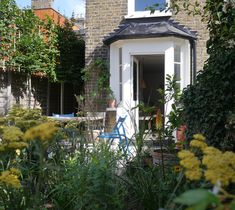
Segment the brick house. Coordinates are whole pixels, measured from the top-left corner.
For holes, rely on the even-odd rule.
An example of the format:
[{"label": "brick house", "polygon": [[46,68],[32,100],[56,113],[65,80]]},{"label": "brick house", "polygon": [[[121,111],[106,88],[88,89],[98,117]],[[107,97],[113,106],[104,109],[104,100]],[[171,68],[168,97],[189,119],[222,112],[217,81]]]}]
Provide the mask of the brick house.
[{"label": "brick house", "polygon": [[[125,115],[128,110],[142,102],[148,105],[160,106],[157,102],[159,98],[156,89],[160,88],[164,88],[166,75],[176,75],[181,89],[193,82],[197,71],[201,70],[207,57],[206,50],[206,43],[208,36],[205,25],[198,16],[194,17],[190,16],[183,10],[176,14],[169,10],[161,10],[171,0],[86,0],[86,64],[98,57],[104,58],[108,61],[110,70],[110,85],[118,102],[117,115]],[[90,92],[95,86],[95,78],[86,84],[86,93],[88,96]],[[160,3],[154,14],[150,14],[150,11],[146,11],[146,7],[156,3]],[[135,116],[137,127],[141,118],[137,109],[131,113]],[[170,111],[162,106],[161,108],[166,113]],[[128,120],[126,124],[130,125]]]}]

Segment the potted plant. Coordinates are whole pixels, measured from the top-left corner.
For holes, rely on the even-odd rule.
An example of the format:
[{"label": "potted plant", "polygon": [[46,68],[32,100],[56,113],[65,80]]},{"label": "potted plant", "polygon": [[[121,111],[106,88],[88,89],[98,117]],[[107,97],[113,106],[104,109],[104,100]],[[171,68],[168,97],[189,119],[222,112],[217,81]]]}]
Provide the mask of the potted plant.
[{"label": "potted plant", "polygon": [[113,91],[110,89],[109,89],[107,97],[108,105],[109,108],[116,108],[116,101]]}]

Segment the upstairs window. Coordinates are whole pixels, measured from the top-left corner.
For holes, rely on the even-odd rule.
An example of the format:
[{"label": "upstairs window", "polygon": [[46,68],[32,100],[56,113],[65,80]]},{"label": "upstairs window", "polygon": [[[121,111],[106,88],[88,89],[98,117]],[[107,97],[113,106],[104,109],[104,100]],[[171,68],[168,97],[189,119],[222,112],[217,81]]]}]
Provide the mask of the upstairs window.
[{"label": "upstairs window", "polygon": [[157,9],[155,10],[160,10],[165,9],[167,1],[166,3],[166,0],[156,0],[158,1],[154,0],[135,0],[135,11],[146,11],[146,8],[150,7],[157,4],[159,5],[153,8]]},{"label": "upstairs window", "polygon": [[[170,1],[171,0],[128,0],[128,16],[127,14],[126,18],[135,18],[146,17],[163,16],[167,16],[171,15],[171,12],[169,10],[165,10]],[[155,10],[154,14],[150,14],[150,10],[148,10],[148,7],[152,7],[153,6]],[[158,6],[154,6],[157,4],[158,4]]]}]

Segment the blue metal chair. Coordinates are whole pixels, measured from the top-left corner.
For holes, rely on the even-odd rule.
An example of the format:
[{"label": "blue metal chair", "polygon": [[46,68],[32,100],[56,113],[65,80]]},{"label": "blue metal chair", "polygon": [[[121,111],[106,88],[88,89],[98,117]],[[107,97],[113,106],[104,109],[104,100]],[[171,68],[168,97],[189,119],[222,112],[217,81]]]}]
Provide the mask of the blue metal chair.
[{"label": "blue metal chair", "polygon": [[107,139],[110,141],[110,145],[112,144],[114,139],[118,139],[119,141],[119,148],[122,148],[124,152],[128,151],[129,153],[129,150],[128,145],[129,147],[128,138],[126,136],[126,132],[124,127],[123,124],[127,116],[123,117],[119,117],[119,118],[116,123],[111,132],[101,133],[98,137],[98,138]]}]

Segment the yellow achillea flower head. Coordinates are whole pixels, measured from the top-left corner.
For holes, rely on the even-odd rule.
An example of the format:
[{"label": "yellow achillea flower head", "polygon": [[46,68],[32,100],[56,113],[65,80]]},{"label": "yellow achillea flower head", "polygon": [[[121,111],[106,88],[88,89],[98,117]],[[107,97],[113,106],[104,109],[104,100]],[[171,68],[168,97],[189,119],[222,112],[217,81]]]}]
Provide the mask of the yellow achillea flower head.
[{"label": "yellow achillea flower head", "polygon": [[19,142],[21,141],[23,136],[23,132],[17,127],[13,126],[9,127],[4,127],[3,129],[3,133],[2,138],[4,142]]},{"label": "yellow achillea flower head", "polygon": [[178,156],[180,159],[191,158],[195,157],[194,153],[191,152],[187,150],[183,150],[179,152],[178,151]]},{"label": "yellow achillea flower head", "polygon": [[185,176],[190,180],[193,181],[200,180],[202,176],[202,172],[201,169],[197,168],[199,169],[192,170],[188,170],[185,172]]},{"label": "yellow achillea flower head", "polygon": [[223,158],[227,164],[230,164],[234,169],[235,171],[235,153],[228,151],[227,151],[223,154]]},{"label": "yellow achillea flower head", "polygon": [[0,178],[0,185],[1,183],[17,189],[21,187],[21,184],[19,179],[18,178],[19,174],[20,176],[20,172],[16,169],[14,168],[9,169],[11,170],[4,171],[1,173]]},{"label": "yellow achillea flower head", "polygon": [[200,149],[202,152],[207,146],[208,145],[204,142],[199,140],[192,140],[190,143],[190,147],[192,147]]},{"label": "yellow achillea flower head", "polygon": [[192,157],[194,158],[187,158],[180,161],[180,165],[184,167],[186,169],[191,169],[189,170],[194,169],[199,169],[200,163],[200,162],[197,157]]},{"label": "yellow achillea flower head", "polygon": [[47,122],[42,124],[41,124],[37,126],[33,127],[26,131],[25,136],[24,134],[24,139],[27,141],[35,139],[40,139],[42,141],[50,140],[58,129],[56,126],[57,125],[53,122]]},{"label": "yellow achillea flower head", "polygon": [[193,137],[195,140],[204,141],[205,141],[205,137],[201,134],[197,134],[193,135]]},{"label": "yellow achillea flower head", "polygon": [[208,147],[203,136],[199,134],[194,135],[194,140],[191,141],[190,144],[191,147],[199,149],[203,152],[202,156],[202,160],[201,162],[193,152],[184,150],[178,153],[178,156],[181,160],[179,164],[185,168],[185,175],[187,179],[192,180],[199,180],[203,176],[206,180],[215,185],[220,182],[222,186],[227,186],[231,183],[235,183],[235,153],[227,151],[225,153],[213,147]]},{"label": "yellow achillea flower head", "polygon": [[28,144],[24,142],[10,142],[7,146],[8,148],[13,149],[20,149],[24,148],[28,146]]},{"label": "yellow achillea flower head", "polygon": [[235,154],[231,152],[227,152],[223,153],[219,151],[213,150],[217,152],[217,154],[211,153],[204,155],[202,162],[206,167],[207,169],[205,172],[205,179],[213,184],[216,184],[219,180],[222,186],[226,186],[230,183],[235,183],[235,167],[233,167],[233,163],[235,166]]},{"label": "yellow achillea flower head", "polygon": [[219,150],[213,147],[208,147],[204,149],[203,152],[205,154],[210,155],[214,155],[214,156],[222,154],[223,153]]},{"label": "yellow achillea flower head", "polygon": [[5,127],[3,128],[2,141],[0,147],[0,152],[6,151],[8,149],[20,149],[24,148],[28,146],[28,144],[22,141],[23,137],[23,133],[18,127],[12,126],[10,127]]}]

